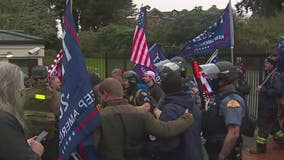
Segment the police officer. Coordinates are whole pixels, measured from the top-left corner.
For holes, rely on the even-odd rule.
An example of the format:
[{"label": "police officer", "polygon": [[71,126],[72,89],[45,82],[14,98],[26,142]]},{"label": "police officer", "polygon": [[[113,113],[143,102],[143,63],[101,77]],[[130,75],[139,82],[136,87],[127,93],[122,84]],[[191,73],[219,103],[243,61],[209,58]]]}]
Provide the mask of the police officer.
[{"label": "police officer", "polygon": [[235,88],[233,83],[236,77],[236,68],[231,62],[225,61],[220,61],[215,64],[211,63],[212,64],[200,65],[200,66],[211,81],[212,87],[216,94],[215,98],[209,103],[208,109],[204,111],[203,124],[203,136],[206,140],[205,147],[208,154],[209,160],[225,160],[223,159],[234,160],[241,159],[241,143],[240,128],[242,124],[242,120],[245,115],[245,111],[246,105],[244,99],[238,93]]},{"label": "police officer", "polygon": [[38,135],[44,130],[48,131],[48,135],[46,139],[43,143],[45,147],[46,151],[41,159],[46,160],[53,159],[57,159],[57,146],[58,142],[57,129],[57,120],[56,115],[58,111],[59,105],[59,95],[56,90],[50,88],[46,82],[47,74],[47,70],[45,66],[38,65],[32,68],[32,77],[35,81],[33,88],[28,88],[23,91],[23,96],[25,101],[24,104],[24,119],[27,128],[27,132],[29,137]]},{"label": "police officer", "polygon": [[123,79],[124,97],[130,104],[145,110],[150,111],[151,109],[151,101],[147,91],[143,90],[144,89],[139,89],[137,85],[138,81],[138,76],[136,72],[132,71],[126,71],[123,75],[122,77]]}]

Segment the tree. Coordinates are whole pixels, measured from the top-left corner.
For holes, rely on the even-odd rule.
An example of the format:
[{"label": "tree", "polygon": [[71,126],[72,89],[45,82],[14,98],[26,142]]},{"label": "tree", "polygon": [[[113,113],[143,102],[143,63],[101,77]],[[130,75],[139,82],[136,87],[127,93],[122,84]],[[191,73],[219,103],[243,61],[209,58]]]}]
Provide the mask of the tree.
[{"label": "tree", "polygon": [[56,39],[56,32],[53,12],[47,4],[45,0],[24,0],[26,1],[18,0],[0,0],[0,8],[1,12],[0,17],[0,28],[3,29],[10,30],[23,31],[24,33],[33,35],[41,37],[45,39],[47,43],[46,44],[47,47],[56,47],[58,43]]},{"label": "tree", "polygon": [[129,55],[131,49],[131,45],[134,31],[134,27],[127,27],[118,25],[114,25],[112,24],[105,27],[101,28],[96,32],[94,44],[96,46],[94,52],[97,55],[103,55],[106,53],[114,57],[125,56]]},{"label": "tree", "polygon": [[237,11],[242,14],[245,12],[251,11],[252,12],[254,16],[267,16],[267,17],[271,16],[275,16],[282,8],[283,2],[284,4],[283,0],[242,0],[242,1],[236,4]]},{"label": "tree", "polygon": [[105,26],[111,23],[117,24],[126,21],[126,17],[133,14],[134,12],[134,6],[131,0],[85,0],[83,1],[75,1],[75,3],[74,8],[78,9],[80,13],[81,23],[83,29],[91,29],[89,28],[96,29]]}]

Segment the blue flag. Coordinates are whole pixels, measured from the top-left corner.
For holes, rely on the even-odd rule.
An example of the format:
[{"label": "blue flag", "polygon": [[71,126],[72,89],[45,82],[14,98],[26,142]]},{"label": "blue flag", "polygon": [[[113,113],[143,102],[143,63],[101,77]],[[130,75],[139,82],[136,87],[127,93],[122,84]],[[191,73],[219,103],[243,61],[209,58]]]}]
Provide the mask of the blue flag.
[{"label": "blue flag", "polygon": [[63,38],[62,42],[64,55],[63,58],[63,80],[61,94],[60,114],[59,118],[60,122],[59,143],[59,160],[68,160],[74,158],[72,155],[76,154],[85,160],[96,160],[92,135],[93,132],[100,122],[100,117],[97,108],[95,107],[96,103],[86,67],[84,59],[76,32],[73,17],[71,11],[71,4],[70,0],[67,0],[64,13],[63,30]]},{"label": "blue flag", "polygon": [[[149,49],[150,59],[152,64],[154,64],[167,59],[165,57],[163,54],[161,49],[159,45],[155,44]],[[148,67],[137,64],[136,63],[133,69],[141,78],[145,72],[149,70],[153,71],[155,74],[155,81],[156,83],[160,83],[161,81],[161,79],[158,73],[158,70],[156,66],[154,65],[152,65],[152,69],[151,69]]]},{"label": "blue flag", "polygon": [[165,56],[164,56],[162,51],[159,45],[155,43],[149,50],[150,58],[152,64],[153,64],[157,63],[166,59]]},{"label": "blue flag", "polygon": [[191,56],[195,54],[204,54],[209,52],[218,48],[233,46],[234,44],[234,38],[233,21],[231,11],[231,7],[230,3],[229,3],[224,11],[224,12],[217,22],[215,22],[215,23],[192,40],[191,40],[176,54],[179,56],[183,57],[187,57]]},{"label": "blue flag", "polygon": [[282,72],[284,72],[284,38],[283,36],[280,40],[279,44],[278,45],[278,70]]},{"label": "blue flag", "polygon": [[218,51],[217,49],[210,57],[207,61],[206,64],[211,63],[215,63],[219,60]]}]

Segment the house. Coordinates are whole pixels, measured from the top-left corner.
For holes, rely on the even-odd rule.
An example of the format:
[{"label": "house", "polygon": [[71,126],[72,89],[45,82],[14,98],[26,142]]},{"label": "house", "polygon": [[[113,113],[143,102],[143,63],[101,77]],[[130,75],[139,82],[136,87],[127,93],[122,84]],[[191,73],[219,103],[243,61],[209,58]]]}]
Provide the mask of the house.
[{"label": "house", "polygon": [[44,39],[43,39],[39,37],[29,35],[18,32],[6,30],[0,30],[0,61],[7,61],[11,63],[15,63],[21,67],[25,74],[30,75],[31,71],[31,68],[36,65],[42,65],[43,63],[44,51],[45,46],[44,45]]}]

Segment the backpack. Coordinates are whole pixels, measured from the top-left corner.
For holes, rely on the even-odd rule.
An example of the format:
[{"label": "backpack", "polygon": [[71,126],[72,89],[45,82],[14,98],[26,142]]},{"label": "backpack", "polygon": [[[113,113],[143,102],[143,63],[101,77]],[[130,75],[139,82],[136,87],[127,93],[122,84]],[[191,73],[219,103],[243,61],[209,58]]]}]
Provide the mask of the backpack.
[{"label": "backpack", "polygon": [[143,89],[138,89],[135,95],[135,100],[137,105],[141,104],[143,101],[141,98],[141,94],[147,94],[148,98],[149,98],[150,102],[149,102],[151,107],[150,110],[150,111],[152,114],[157,102],[154,100],[154,99],[150,94],[150,93]]},{"label": "backpack", "polygon": [[45,129],[48,133],[47,140],[53,139],[56,134],[57,130],[57,120],[55,107],[59,107],[59,97],[55,90],[50,89],[52,88],[46,87],[33,87],[35,88],[28,89],[23,92],[25,100],[24,107],[24,114],[23,116],[26,127],[25,127],[28,138],[32,137],[37,135]]},{"label": "backpack", "polygon": [[251,88],[245,78],[243,77],[244,76],[240,77],[234,81],[234,85],[236,89],[241,95],[245,96],[249,94],[250,92],[250,88]]}]

